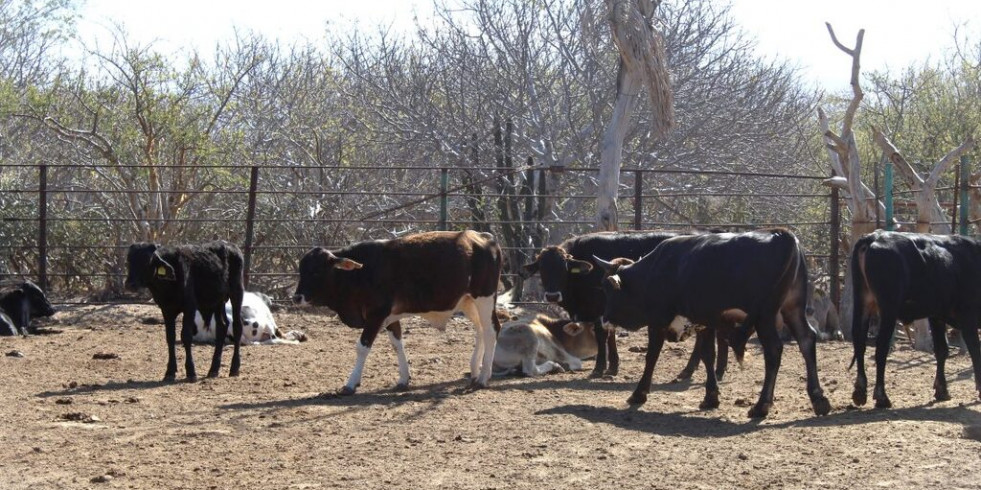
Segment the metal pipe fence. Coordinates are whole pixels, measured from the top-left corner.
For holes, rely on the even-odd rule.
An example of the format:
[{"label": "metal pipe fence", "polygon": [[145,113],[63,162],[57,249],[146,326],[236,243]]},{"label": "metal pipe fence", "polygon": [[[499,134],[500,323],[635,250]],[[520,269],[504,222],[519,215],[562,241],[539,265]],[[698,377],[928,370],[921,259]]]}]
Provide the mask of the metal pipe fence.
[{"label": "metal pipe fence", "polygon": [[[504,227],[545,230],[549,244],[594,229],[592,179],[598,168],[566,168],[560,174],[565,186],[544,192],[544,183],[557,169],[533,165],[473,168],[408,165],[299,166],[264,163],[250,166],[168,165],[121,165],[117,166],[0,164],[0,228],[0,277],[30,277],[50,292],[55,302],[66,303],[113,299],[125,274],[125,251],[129,243],[146,240],[177,244],[221,238],[240,245],[246,259],[246,284],[258,289],[285,291],[295,282],[295,264],[304,252],[317,244],[335,249],[363,239],[389,238],[419,231],[485,227],[498,233]],[[816,269],[829,278],[833,297],[837,295],[840,219],[837,212],[837,191],[819,187],[826,176],[750,171],[624,168],[618,205],[623,229],[713,229],[742,230],[775,225],[795,229]],[[540,219],[527,213],[508,219],[496,215],[496,203],[503,199],[552,203],[549,214]],[[537,250],[530,243],[502,244],[506,250],[532,257]],[[173,178],[152,189],[145,175],[152,170],[158,174],[173,173]],[[508,197],[494,188],[502,182],[525,186]],[[94,168],[113,173],[117,180],[89,176]],[[515,271],[508,269],[504,277],[514,278]],[[485,217],[476,221],[480,209]]]}]

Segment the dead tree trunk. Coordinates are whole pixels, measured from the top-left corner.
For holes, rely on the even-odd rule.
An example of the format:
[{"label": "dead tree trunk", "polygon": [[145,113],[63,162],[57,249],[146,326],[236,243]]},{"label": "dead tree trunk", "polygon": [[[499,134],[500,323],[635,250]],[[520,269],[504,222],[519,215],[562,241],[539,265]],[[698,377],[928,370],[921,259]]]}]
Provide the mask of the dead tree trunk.
[{"label": "dead tree trunk", "polygon": [[[859,30],[854,48],[847,48],[839,42],[830,23],[825,23],[834,45],[852,58],[851,77],[850,81],[853,95],[842,121],[838,134],[831,130],[828,119],[823,109],[818,108],[818,115],[831,165],[837,177],[825,181],[826,185],[838,187],[842,190],[845,201],[851,215],[851,225],[850,238],[847,243],[848,248],[861,236],[874,230],[875,225],[876,205],[884,215],[884,208],[875,198],[874,193],[861,181],[861,164],[853,130],[854,118],[864,96],[860,83],[860,58],[865,29]],[[850,267],[846,265],[843,291],[839,311],[839,324],[846,339],[852,339],[852,320],[853,304]]]},{"label": "dead tree trunk", "polygon": [[618,229],[617,199],[619,187],[619,172],[624,142],[632,114],[642,88],[646,86],[653,105],[654,117],[653,135],[663,137],[673,124],[673,101],[662,38],[651,26],[654,11],[661,1],[647,0],[606,0],[613,39],[620,53],[618,70],[616,100],[610,122],[604,134],[600,147],[601,159],[597,195],[597,227],[602,230],[612,231]]}]

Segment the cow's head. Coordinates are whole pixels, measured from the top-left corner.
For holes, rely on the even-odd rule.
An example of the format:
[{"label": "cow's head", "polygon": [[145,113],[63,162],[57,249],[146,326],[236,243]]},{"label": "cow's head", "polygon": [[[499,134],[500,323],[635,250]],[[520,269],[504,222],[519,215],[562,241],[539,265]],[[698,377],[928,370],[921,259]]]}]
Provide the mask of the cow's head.
[{"label": "cow's head", "polygon": [[542,250],[537,256],[534,262],[523,266],[523,277],[528,277],[536,273],[540,273],[545,302],[558,303],[562,301],[562,293],[566,288],[571,278],[585,275],[592,271],[593,266],[590,262],[574,259],[570,254],[560,247],[556,246],[551,246]]},{"label": "cow's head", "polygon": [[30,312],[31,318],[42,317],[48,317],[53,315],[55,311],[45,294],[37,285],[29,281],[25,281],[21,286],[24,296],[24,301]]},{"label": "cow's head", "polygon": [[160,246],[154,243],[141,242],[130,245],[127,254],[127,260],[128,274],[124,285],[127,290],[134,291],[147,286],[147,279],[150,273],[150,263],[152,258],[156,253]]},{"label": "cow's head", "polygon": [[321,247],[317,247],[311,250],[301,258],[298,270],[300,278],[293,299],[294,303],[301,305],[328,305],[328,300],[336,295],[335,290],[343,286],[343,276],[364,266],[353,260],[336,256],[331,252]]},{"label": "cow's head", "polygon": [[601,284],[606,299],[603,317],[603,322],[628,329],[635,330],[644,324],[642,286],[639,277],[631,271],[634,262],[630,259],[620,258],[606,261],[594,256],[593,261],[604,271],[604,277]]}]

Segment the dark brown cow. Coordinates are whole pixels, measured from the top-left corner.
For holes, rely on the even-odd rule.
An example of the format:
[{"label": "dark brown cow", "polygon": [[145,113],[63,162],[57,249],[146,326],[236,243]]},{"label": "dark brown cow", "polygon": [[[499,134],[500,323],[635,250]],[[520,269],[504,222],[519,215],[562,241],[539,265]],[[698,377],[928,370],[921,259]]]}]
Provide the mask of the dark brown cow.
[{"label": "dark brown cow", "polygon": [[908,322],[928,317],[937,363],[936,375],[934,381],[935,399],[941,401],[950,399],[945,376],[945,363],[947,356],[946,324],[960,331],[971,357],[976,389],[981,398],[981,349],[979,345],[978,324],[981,319],[981,241],[968,237],[879,231],[863,236],[856,242],[851,255],[854,309],[853,313],[852,338],[858,369],[853,395],[854,404],[860,406],[867,402],[867,380],[865,368],[866,340],[873,316],[878,313],[880,319],[875,348],[876,376],[873,397],[877,408],[892,407],[885,388],[885,368],[896,321]]},{"label": "dark brown cow", "polygon": [[[766,374],[759,400],[749,412],[750,417],[766,417],[773,402],[775,383],[783,348],[777,333],[777,324],[781,316],[796,339],[805,362],[808,394],[816,414],[825,416],[830,410],[830,404],[824,395],[817,376],[815,333],[806,323],[805,314],[807,272],[803,254],[797,239],[790,231],[782,229],[766,229],[740,234],[726,233],[680,236],[663,241],[655,250],[634,264],[623,266],[597,260],[611,275],[603,282],[606,304],[603,319],[609,323],[631,330],[648,325],[649,342],[644,372],[628,403],[645,404],[651,385],[653,370],[663,345],[667,328],[679,315],[713,330],[729,310],[740,310],[746,314],[740,336],[755,328],[763,347]],[[704,342],[700,353],[707,372],[706,394],[701,406],[704,410],[719,406],[719,391],[714,371],[715,351],[711,342]]]},{"label": "dark brown cow", "polygon": [[471,361],[471,387],[485,387],[490,379],[499,323],[494,312],[502,261],[501,249],[491,234],[468,230],[460,232],[427,232],[396,239],[361,242],[333,252],[318,247],[307,253],[299,263],[299,282],[293,299],[295,303],[328,306],[349,327],[363,330],[358,344],[356,364],[340,394],[353,394],[360,383],[364,364],[376,337],[383,327],[387,329],[398,356],[400,377],[397,388],[405,390],[410,380],[408,362],[402,345],[400,319],[412,315],[423,316],[441,331],[455,312],[461,311],[473,322],[477,330],[475,347]]}]

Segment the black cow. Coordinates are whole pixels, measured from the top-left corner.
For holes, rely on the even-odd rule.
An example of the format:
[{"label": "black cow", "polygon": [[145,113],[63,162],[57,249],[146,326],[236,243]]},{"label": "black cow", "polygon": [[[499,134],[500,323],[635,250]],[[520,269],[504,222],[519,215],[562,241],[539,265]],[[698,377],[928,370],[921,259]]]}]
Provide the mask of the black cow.
[{"label": "black cow", "polygon": [[[127,289],[134,290],[144,287],[149,288],[164,318],[168,348],[168,364],[163,381],[173,381],[176,376],[176,317],[182,315],[181,341],[185,351],[185,368],[188,381],[195,381],[197,377],[192,357],[192,341],[196,331],[195,316],[198,310],[205,319],[213,316],[219,320],[219,331],[227,331],[227,321],[224,314],[225,302],[230,300],[232,304],[232,325],[234,348],[229,375],[238,377],[240,369],[240,348],[243,325],[241,314],[244,290],[243,283],[243,257],[239,248],[222,240],[201,245],[166,247],[152,243],[136,243],[129,247],[127,259],[128,264]],[[225,335],[216,335],[215,349],[208,377],[218,377]]]},{"label": "black cow", "polygon": [[865,341],[873,315],[878,314],[880,320],[876,340],[876,381],[873,394],[876,408],[889,408],[891,403],[885,391],[884,374],[891,340],[897,319],[904,322],[928,317],[934,345],[937,367],[934,385],[936,400],[950,400],[944,370],[947,354],[946,323],[960,330],[972,360],[976,387],[981,397],[981,356],[979,352],[978,323],[981,318],[981,241],[968,237],[877,231],[863,236],[856,242],[851,255],[854,300],[853,325],[854,359],[859,367],[852,399],[857,406],[867,402],[867,381],[864,362],[866,345]]},{"label": "black cow", "polygon": [[[541,250],[533,262],[522,267],[525,277],[540,273],[545,301],[557,304],[566,310],[573,321],[592,323],[599,345],[595,363],[591,376],[596,377],[606,374],[614,375],[618,373],[619,363],[615,331],[604,327],[601,319],[605,305],[605,296],[600,285],[605,275],[601,269],[593,267],[592,261],[594,257],[606,260],[617,258],[636,260],[648,254],[663,241],[680,234],[669,232],[641,232],[635,233],[599,232],[569,238],[557,246],[550,246]],[[717,370],[720,380],[725,371],[728,357],[726,336],[719,335],[719,365]],[[689,379],[693,372],[693,363],[689,361],[689,366],[678,375],[678,379]],[[694,351],[691,359],[698,362]],[[700,334],[699,340],[706,335]]]},{"label": "black cow", "polygon": [[32,282],[28,281],[0,287],[0,336],[11,336],[19,333],[24,336],[28,335],[30,324],[32,318],[53,316],[55,311],[42,290]]},{"label": "black cow", "polygon": [[[830,405],[819,384],[816,362],[816,334],[805,321],[807,277],[804,255],[795,236],[785,229],[767,229],[738,234],[726,233],[679,236],[664,241],[652,252],[634,264],[622,266],[599,261],[612,275],[602,283],[607,297],[604,320],[614,325],[633,330],[648,325],[649,342],[644,373],[628,403],[641,404],[647,401],[654,368],[663,345],[666,329],[679,315],[713,330],[730,311],[738,310],[746,314],[741,330],[749,331],[755,328],[763,346],[766,372],[759,400],[749,412],[750,417],[766,417],[773,402],[775,381],[784,347],[776,330],[780,315],[798,342],[807,369],[807,390],[816,414],[823,415],[830,411]],[[707,371],[706,392],[701,409],[716,408],[719,404],[718,384],[713,368],[715,354],[713,342],[702,342],[700,354]]]},{"label": "black cow", "polygon": [[460,232],[437,232],[421,233],[397,239],[361,242],[333,252],[317,247],[305,254],[299,265],[299,282],[293,299],[295,303],[328,306],[349,327],[363,330],[357,345],[357,362],[346,384],[339,392],[345,395],[353,394],[360,383],[364,364],[376,337],[382,328],[387,328],[390,339],[397,352],[400,376],[397,389],[406,389],[410,379],[408,364],[402,343],[401,318],[414,315],[422,316],[442,330],[454,312],[461,311],[476,325],[475,347],[471,361],[471,388],[484,387],[490,380],[497,333],[501,326],[494,312],[502,261],[501,249],[491,234],[468,230]]}]

